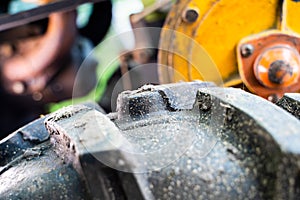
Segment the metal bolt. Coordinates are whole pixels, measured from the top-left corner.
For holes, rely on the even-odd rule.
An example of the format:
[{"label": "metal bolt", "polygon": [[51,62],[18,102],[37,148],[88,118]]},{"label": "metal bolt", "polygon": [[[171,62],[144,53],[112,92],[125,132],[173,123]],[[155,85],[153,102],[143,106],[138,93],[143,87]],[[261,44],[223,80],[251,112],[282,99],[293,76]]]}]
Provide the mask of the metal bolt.
[{"label": "metal bolt", "polygon": [[196,22],[199,16],[199,13],[197,9],[193,8],[189,8],[185,10],[182,16],[182,17],[185,22],[192,23]]},{"label": "metal bolt", "polygon": [[272,102],[275,103],[279,100],[279,98],[277,94],[273,94],[269,95],[267,99]]},{"label": "metal bolt", "polygon": [[268,74],[268,77],[271,82],[277,84],[281,84],[284,82],[284,78],[287,76],[291,77],[293,74],[293,69],[290,64],[282,60],[277,60],[272,63],[271,63]]},{"label": "metal bolt", "polygon": [[247,57],[248,57],[253,54],[254,50],[254,47],[250,44],[244,44],[243,46],[242,44],[240,51],[241,51],[241,55],[246,58]]}]

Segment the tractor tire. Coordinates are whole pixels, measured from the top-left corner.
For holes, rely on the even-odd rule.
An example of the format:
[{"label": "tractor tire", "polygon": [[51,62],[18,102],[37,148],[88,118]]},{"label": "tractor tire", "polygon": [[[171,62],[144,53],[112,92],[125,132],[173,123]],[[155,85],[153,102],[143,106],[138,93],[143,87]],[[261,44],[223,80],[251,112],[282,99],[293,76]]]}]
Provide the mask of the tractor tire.
[{"label": "tractor tire", "polygon": [[127,91],[120,94],[117,103],[117,112],[106,115],[98,111],[97,105],[76,105],[64,108],[43,118],[37,120],[15,132],[0,142],[0,199],[41,199],[50,197],[54,199],[297,199],[300,194],[300,126],[299,116],[300,94],[288,94],[275,104],[240,89],[215,87],[213,83],[199,82],[190,82],[155,86],[147,85],[135,91]]}]

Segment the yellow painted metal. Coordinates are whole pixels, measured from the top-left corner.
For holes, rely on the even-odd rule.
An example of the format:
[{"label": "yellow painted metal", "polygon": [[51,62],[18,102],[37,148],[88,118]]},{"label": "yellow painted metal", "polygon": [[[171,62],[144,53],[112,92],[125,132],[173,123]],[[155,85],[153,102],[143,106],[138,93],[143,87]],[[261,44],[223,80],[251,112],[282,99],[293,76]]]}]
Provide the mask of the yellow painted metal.
[{"label": "yellow painted metal", "polygon": [[[220,83],[219,76],[223,82],[231,81],[234,76],[234,82],[241,82],[235,78],[238,76],[238,68],[236,54],[236,46],[242,38],[268,30],[277,28],[279,12],[280,0],[254,0],[250,1],[232,0],[182,0],[177,2],[170,12],[161,35],[160,49],[164,49],[159,54],[159,63],[164,66],[171,66],[166,71],[166,67],[161,67],[160,72],[160,78],[162,83],[170,82],[187,81],[198,79]],[[182,19],[183,12],[189,8],[196,8],[199,12],[199,18],[193,23],[188,23]],[[288,26],[294,27],[294,21],[289,18],[293,16],[288,15]],[[171,35],[170,30],[175,30]],[[292,5],[287,4],[287,8]]]},{"label": "yellow painted metal", "polygon": [[[172,51],[173,43],[175,40],[175,27],[182,23],[181,16],[181,14],[184,10],[186,6],[191,0],[180,0],[182,1],[177,1],[173,6],[171,11],[169,13],[164,27],[161,33],[160,48],[158,57],[160,66],[159,67],[158,71],[161,83],[167,83],[174,82],[174,71],[172,67],[172,59],[173,55]],[[184,72],[183,75],[184,77]]]},{"label": "yellow painted metal", "polygon": [[[175,72],[174,77],[174,82],[181,81],[184,77],[184,80],[191,80],[191,70],[190,66],[193,64],[196,65],[195,58],[192,62],[192,54],[191,50],[193,46],[197,45],[197,41],[192,37],[199,24],[205,15],[205,13],[209,10],[211,6],[217,0],[212,0],[210,1],[190,1],[186,6],[185,10],[190,9],[194,9],[198,11],[199,16],[196,21],[197,22],[191,23],[186,23],[182,20],[180,24],[176,29],[179,33],[183,33],[183,35],[176,33],[175,35],[176,39],[173,42],[174,46],[173,47],[174,52],[180,52],[181,55],[175,54],[173,56],[173,63],[174,63],[173,67]],[[201,49],[197,51],[198,56],[196,57],[198,58],[202,57],[202,61],[205,62],[207,54],[203,52],[200,57],[200,53],[203,50]],[[198,72],[202,80],[205,79]],[[183,66],[187,66],[189,67],[181,67]],[[215,64],[212,65],[215,67]],[[198,9],[201,8],[201,10]]]},{"label": "yellow painted metal", "polygon": [[300,12],[300,2],[298,1],[289,0],[285,0],[283,4],[282,21],[282,28],[281,26],[282,31],[294,32],[295,33],[300,34],[300,24],[299,20]]}]

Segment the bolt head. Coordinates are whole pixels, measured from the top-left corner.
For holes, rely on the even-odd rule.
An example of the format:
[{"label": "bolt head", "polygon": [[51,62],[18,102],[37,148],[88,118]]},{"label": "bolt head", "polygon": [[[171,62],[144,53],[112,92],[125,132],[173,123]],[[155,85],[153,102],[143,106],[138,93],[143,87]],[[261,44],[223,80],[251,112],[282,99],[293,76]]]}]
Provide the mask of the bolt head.
[{"label": "bolt head", "polygon": [[267,101],[270,101],[274,103],[275,103],[280,99],[278,95],[276,94],[272,94],[270,95],[269,95],[267,99],[269,100]]},{"label": "bolt head", "polygon": [[189,8],[185,10],[182,17],[185,22],[192,23],[196,22],[199,16],[199,13],[197,9],[191,8]]},{"label": "bolt head", "polygon": [[242,44],[240,51],[241,51],[241,55],[245,58],[246,58],[252,55],[254,51],[254,49],[253,45],[249,44],[244,44],[243,46]]}]

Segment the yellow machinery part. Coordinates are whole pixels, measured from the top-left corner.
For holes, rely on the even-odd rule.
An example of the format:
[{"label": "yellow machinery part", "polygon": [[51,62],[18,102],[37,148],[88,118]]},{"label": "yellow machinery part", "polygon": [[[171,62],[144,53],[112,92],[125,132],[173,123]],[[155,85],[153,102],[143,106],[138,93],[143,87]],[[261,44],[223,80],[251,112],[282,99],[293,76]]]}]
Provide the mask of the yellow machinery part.
[{"label": "yellow machinery part", "polygon": [[[248,1],[234,0],[180,0],[175,4],[169,13],[161,35],[159,58],[160,70],[160,82],[165,83],[170,82],[189,81],[197,79],[208,81],[213,81],[219,84],[223,81],[225,84],[230,82],[237,83],[241,82],[238,76],[238,70],[236,54],[236,47],[240,40],[245,37],[250,35],[259,33],[266,30],[277,28],[278,21],[282,6],[278,0],[269,0],[265,1],[259,0]],[[184,18],[184,13],[190,9],[194,10],[199,13],[197,20],[193,22],[187,22]],[[291,30],[298,31],[298,30],[290,28],[295,26],[296,21],[291,14],[287,19],[287,25]],[[293,6],[294,1],[283,2],[287,9]]]},{"label": "yellow machinery part", "polygon": [[[185,8],[185,7],[190,0],[182,0],[182,1],[175,3],[170,11],[166,20],[166,23],[161,33],[160,47],[159,56],[158,54],[159,63],[161,64],[159,68],[159,72],[160,82],[165,83],[174,82],[173,77],[173,70],[168,66],[172,66],[172,60],[173,59],[169,60],[169,54],[172,55],[172,51],[170,48],[172,41],[174,41],[174,34],[173,30],[180,24],[181,18],[181,14]],[[186,74],[184,73],[180,73],[184,76]]]},{"label": "yellow machinery part", "polygon": [[[205,62],[206,66],[211,64],[214,68],[215,65],[210,57],[208,57],[206,51],[191,37],[193,34],[199,23],[204,16],[204,12],[199,12],[198,8],[201,7],[204,11],[204,9],[209,10],[211,4],[215,3],[215,0],[209,1],[197,1],[185,0],[175,4],[166,21],[165,27],[162,31],[161,50],[159,55],[159,59],[161,64],[160,71],[161,82],[167,83],[168,82],[182,81],[187,81],[191,80],[191,72],[189,67],[180,67],[183,66],[187,66],[194,62],[194,66],[196,58],[192,62],[192,55],[189,50],[193,46],[197,46],[194,48],[198,48],[197,58],[201,58],[201,63]],[[196,10],[199,14],[197,20],[193,23],[186,23],[182,21],[183,16],[187,10],[187,8],[191,8]],[[165,67],[167,66],[174,66],[173,69]],[[219,73],[218,75],[213,77],[218,77]]]},{"label": "yellow machinery part", "polygon": [[288,31],[300,34],[300,24],[299,20],[300,10],[300,2],[298,1],[289,0],[285,0],[283,4],[282,24],[282,28],[281,26],[282,31]]}]

